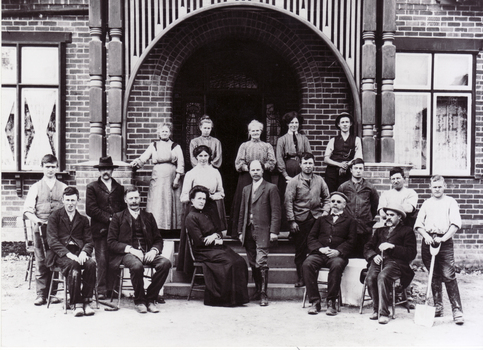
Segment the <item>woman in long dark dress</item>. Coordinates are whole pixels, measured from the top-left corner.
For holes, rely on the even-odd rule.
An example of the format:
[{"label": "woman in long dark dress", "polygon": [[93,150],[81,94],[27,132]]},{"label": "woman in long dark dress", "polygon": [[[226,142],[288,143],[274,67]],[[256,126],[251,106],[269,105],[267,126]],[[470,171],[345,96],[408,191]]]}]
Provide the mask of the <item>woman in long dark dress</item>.
[{"label": "woman in long dark dress", "polygon": [[194,255],[196,259],[203,261],[203,269],[205,284],[204,304],[214,306],[235,306],[244,304],[249,302],[248,291],[248,271],[247,264],[244,259],[230,248],[224,245],[217,222],[217,218],[212,218],[212,212],[204,212],[206,201],[209,200],[209,190],[202,186],[194,186],[190,192],[190,199],[192,206],[186,218],[186,230],[191,241]]}]

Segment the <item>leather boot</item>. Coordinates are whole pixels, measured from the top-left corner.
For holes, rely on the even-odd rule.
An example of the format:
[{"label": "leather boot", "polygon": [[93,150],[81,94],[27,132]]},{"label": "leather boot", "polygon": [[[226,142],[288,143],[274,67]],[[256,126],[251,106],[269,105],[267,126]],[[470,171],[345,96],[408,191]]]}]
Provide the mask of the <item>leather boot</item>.
[{"label": "leather boot", "polygon": [[305,286],[304,279],[303,280],[302,266],[300,265],[296,265],[298,279],[296,283],[295,282],[295,287],[301,287]]},{"label": "leather boot", "polygon": [[453,319],[456,324],[460,325],[464,324],[464,321],[461,300],[457,281],[456,279],[449,282],[445,282],[446,288],[450,302],[452,307],[453,315]]},{"label": "leather boot", "polygon": [[268,287],[268,268],[264,268],[262,269],[261,270],[261,281],[262,281],[261,285],[260,302],[260,306],[268,306],[267,285]]},{"label": "leather boot", "polygon": [[336,302],[335,300],[327,300],[327,306],[326,315],[331,316],[333,316],[337,315]]},{"label": "leather boot", "polygon": [[443,315],[443,308],[442,287],[442,283],[438,282],[434,283],[433,281],[431,285],[435,309],[436,307],[435,313],[435,317],[442,317]]},{"label": "leather boot", "polygon": [[255,291],[250,298],[250,300],[260,300],[261,287],[262,283],[261,276],[260,268],[252,267],[252,275],[255,285]]}]

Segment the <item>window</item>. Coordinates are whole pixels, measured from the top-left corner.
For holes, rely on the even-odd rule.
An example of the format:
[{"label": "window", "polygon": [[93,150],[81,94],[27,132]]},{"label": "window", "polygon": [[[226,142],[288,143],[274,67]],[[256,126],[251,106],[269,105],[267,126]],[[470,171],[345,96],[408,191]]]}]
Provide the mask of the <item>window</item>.
[{"label": "window", "polygon": [[40,161],[45,154],[53,154],[61,159],[60,155],[64,152],[61,140],[61,117],[62,106],[60,105],[62,89],[62,54],[63,46],[58,43],[39,45],[31,42],[9,43],[4,41],[2,48],[2,94],[1,98],[2,166],[2,171],[24,171],[41,170]]},{"label": "window", "polygon": [[420,175],[440,174],[445,175],[471,175],[472,117],[473,89],[473,54],[419,53],[396,53],[395,105],[395,124],[394,128],[395,150],[395,162],[414,165],[411,174]]}]

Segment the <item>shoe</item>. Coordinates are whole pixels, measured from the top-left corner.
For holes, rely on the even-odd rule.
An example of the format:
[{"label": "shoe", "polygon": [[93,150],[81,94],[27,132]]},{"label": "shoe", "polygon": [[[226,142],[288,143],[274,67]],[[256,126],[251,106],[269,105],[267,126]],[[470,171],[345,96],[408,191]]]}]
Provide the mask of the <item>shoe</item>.
[{"label": "shoe", "polygon": [[374,311],[369,318],[371,320],[378,320],[378,312],[376,311]]},{"label": "shoe", "polygon": [[436,308],[435,313],[435,317],[443,317],[443,310],[441,306],[441,308],[437,307]]},{"label": "shoe", "polygon": [[268,268],[265,268],[260,270],[261,274],[261,285],[260,302],[260,306],[268,306],[267,285],[268,287]]},{"label": "shoe", "polygon": [[317,303],[312,303],[312,304],[308,311],[308,314],[313,315],[317,315],[321,310],[321,306],[320,302],[315,302]]},{"label": "shoe", "polygon": [[327,301],[327,306],[326,315],[330,316],[334,316],[337,315],[337,311],[335,307],[335,300],[329,300],[331,301]]},{"label": "shoe", "polygon": [[295,287],[297,287],[297,288],[305,286],[305,284],[303,280],[300,280],[295,283]]},{"label": "shoe", "polygon": [[135,308],[138,313],[147,313],[147,309],[146,305],[142,304],[135,304]]},{"label": "shoe", "polygon": [[61,299],[55,296],[51,296],[50,301],[51,304],[57,304],[61,303]]},{"label": "shoe", "polygon": [[381,315],[378,320],[378,323],[381,324],[387,324],[389,321],[389,317],[387,316],[383,316]]},{"label": "shoe", "polygon": [[84,303],[83,307],[84,311],[84,315],[87,316],[91,316],[95,314],[95,312],[91,307],[89,303]]},{"label": "shoe", "polygon": [[264,292],[263,291],[260,295],[260,306],[268,306],[268,297],[266,293]]},{"label": "shoe", "polygon": [[103,293],[99,293],[98,296],[98,300],[105,300],[107,299],[107,295]]},{"label": "shoe", "polygon": [[158,313],[159,311],[159,310],[157,306],[154,302],[149,302],[147,306],[147,311],[153,313]]},{"label": "shoe", "polygon": [[34,302],[34,305],[39,306],[43,305],[47,303],[46,298],[42,296],[37,296]]},{"label": "shoe", "polygon": [[84,315],[84,305],[82,304],[75,304],[73,311],[73,315],[76,317],[80,317]]},{"label": "shoe", "polygon": [[165,304],[166,302],[164,298],[162,297],[158,297],[157,304]]},{"label": "shoe", "polygon": [[464,320],[462,311],[458,310],[455,310],[453,313],[453,319],[455,323],[455,324],[459,325],[463,325],[464,324]]}]

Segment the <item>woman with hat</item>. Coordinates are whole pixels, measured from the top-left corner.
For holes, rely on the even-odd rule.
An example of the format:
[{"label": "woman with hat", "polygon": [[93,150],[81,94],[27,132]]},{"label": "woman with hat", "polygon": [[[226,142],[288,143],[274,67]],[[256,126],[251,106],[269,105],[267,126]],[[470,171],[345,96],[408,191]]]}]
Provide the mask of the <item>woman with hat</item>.
[{"label": "woman with hat", "polygon": [[340,135],[330,139],[327,145],[324,157],[324,161],[327,165],[326,171],[325,180],[329,188],[330,192],[336,191],[341,184],[349,180],[351,176],[349,170],[352,160],[359,158],[362,158],[362,144],[360,138],[351,134],[350,129],[353,124],[353,119],[351,115],[345,112],[338,115],[335,121],[336,127],[340,129]]}]

